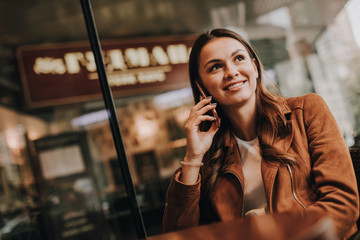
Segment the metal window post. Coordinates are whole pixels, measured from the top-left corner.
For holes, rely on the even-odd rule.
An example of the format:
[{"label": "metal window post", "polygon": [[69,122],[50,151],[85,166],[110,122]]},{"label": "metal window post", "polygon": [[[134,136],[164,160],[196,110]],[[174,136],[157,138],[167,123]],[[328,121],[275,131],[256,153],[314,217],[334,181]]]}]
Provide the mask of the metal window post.
[{"label": "metal window post", "polygon": [[128,197],[131,210],[136,226],[137,235],[139,239],[146,239],[147,237],[141,213],[137,199],[134,185],[132,179],[123,143],[119,126],[114,103],[107,77],[98,35],[94,20],[93,14],[90,2],[89,0],[80,0],[91,46],[95,59],[99,80],[106,109],[108,115],[113,138],[122,174]]}]

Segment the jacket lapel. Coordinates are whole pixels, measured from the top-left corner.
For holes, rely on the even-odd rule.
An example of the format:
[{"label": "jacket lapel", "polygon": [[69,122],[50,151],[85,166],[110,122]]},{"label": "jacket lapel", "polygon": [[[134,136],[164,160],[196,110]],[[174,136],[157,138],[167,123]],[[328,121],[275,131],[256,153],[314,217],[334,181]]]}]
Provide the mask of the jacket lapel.
[{"label": "jacket lapel", "polygon": [[[267,200],[269,206],[270,212],[272,212],[273,206],[273,194],[274,186],[277,174],[280,166],[280,162],[276,161],[277,162],[271,161],[266,161],[262,160],[261,169],[263,180],[264,188]],[[273,143],[273,146],[283,152],[287,153],[291,146],[293,139],[293,129],[292,120],[288,118],[287,124],[288,134],[284,137],[280,138],[280,137],[276,138]],[[286,104],[283,112],[286,117],[290,117],[291,111]]]},{"label": "jacket lapel", "polygon": [[227,141],[227,152],[225,160],[225,165],[219,174],[219,177],[211,197],[211,203],[213,207],[219,218],[223,221],[232,219],[235,217],[239,217],[242,215],[243,201],[243,189],[244,177],[241,163],[240,154],[236,142],[228,132]]}]

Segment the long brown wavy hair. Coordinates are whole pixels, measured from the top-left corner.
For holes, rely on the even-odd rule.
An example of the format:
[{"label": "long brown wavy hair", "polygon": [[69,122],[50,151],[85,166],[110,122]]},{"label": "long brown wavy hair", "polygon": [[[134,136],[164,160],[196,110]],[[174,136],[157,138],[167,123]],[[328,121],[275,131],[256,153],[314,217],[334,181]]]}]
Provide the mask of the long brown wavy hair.
[{"label": "long brown wavy hair", "polygon": [[[267,161],[278,161],[282,163],[287,163],[296,164],[294,157],[273,147],[272,144],[275,138],[284,136],[288,133],[287,124],[287,120],[282,112],[281,105],[283,98],[269,92],[266,88],[263,82],[263,66],[255,50],[247,40],[235,32],[227,29],[218,28],[209,31],[200,35],[195,42],[190,53],[189,66],[189,72],[190,80],[194,97],[196,103],[200,102],[200,93],[195,83],[196,81],[207,91],[203,86],[199,73],[199,59],[202,48],[212,39],[222,37],[229,37],[237,40],[244,45],[247,50],[250,57],[256,61],[258,73],[257,84],[255,92],[256,96],[256,133],[258,138],[263,159]],[[213,140],[211,147],[204,156],[204,162],[210,166],[211,170],[203,184],[202,191],[206,195],[210,194],[217,180],[219,173],[225,164],[226,147],[225,142],[231,126],[229,120],[221,108],[219,103],[216,109],[221,120],[221,125]]]}]

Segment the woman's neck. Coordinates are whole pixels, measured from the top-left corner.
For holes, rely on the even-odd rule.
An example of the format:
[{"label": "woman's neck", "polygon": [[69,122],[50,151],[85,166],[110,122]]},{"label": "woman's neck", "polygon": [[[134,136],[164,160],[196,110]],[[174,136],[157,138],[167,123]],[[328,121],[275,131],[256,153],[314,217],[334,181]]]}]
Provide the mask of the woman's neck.
[{"label": "woman's neck", "polygon": [[235,135],[239,138],[247,141],[252,140],[257,137],[256,132],[256,106],[255,101],[253,102],[248,102],[248,103],[241,106],[237,106],[225,107],[224,110],[231,123],[232,129]]}]

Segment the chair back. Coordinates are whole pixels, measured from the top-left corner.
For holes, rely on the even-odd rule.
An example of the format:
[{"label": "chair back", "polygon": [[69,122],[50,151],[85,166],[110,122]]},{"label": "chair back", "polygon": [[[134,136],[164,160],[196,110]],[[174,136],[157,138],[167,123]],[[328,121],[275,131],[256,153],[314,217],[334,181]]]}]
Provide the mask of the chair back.
[{"label": "chair back", "polygon": [[[349,149],[352,160],[353,165],[356,177],[358,190],[359,194],[360,192],[360,149],[358,148],[352,147]],[[360,217],[357,221],[357,226],[359,230],[360,228]]]}]

